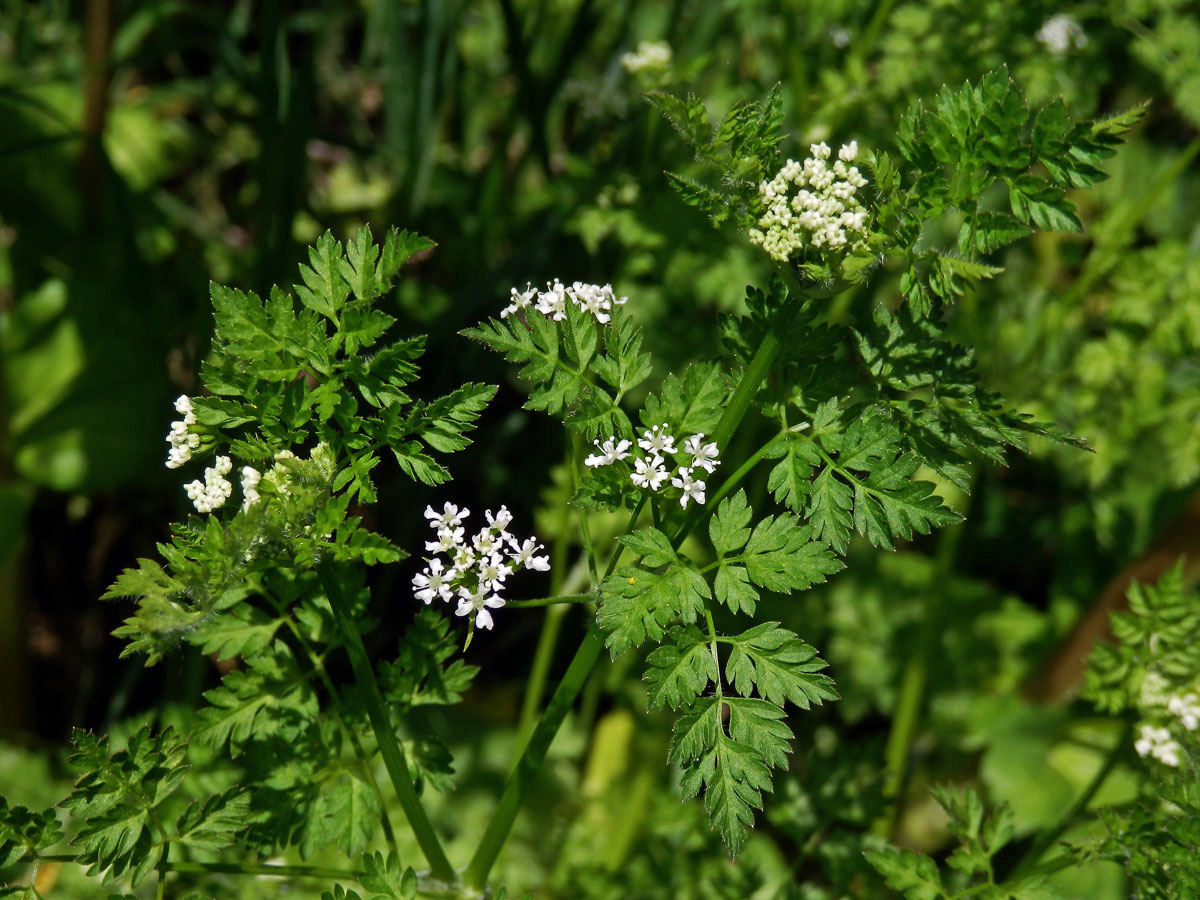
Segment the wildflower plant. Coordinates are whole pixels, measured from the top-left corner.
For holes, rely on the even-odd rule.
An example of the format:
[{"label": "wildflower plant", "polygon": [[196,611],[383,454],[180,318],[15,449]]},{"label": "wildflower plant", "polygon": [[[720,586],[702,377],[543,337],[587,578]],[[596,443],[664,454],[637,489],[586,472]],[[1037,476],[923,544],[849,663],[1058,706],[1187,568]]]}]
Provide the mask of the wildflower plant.
[{"label": "wildflower plant", "polygon": [[[381,305],[406,261],[432,243],[393,229],[379,245],[366,228],[344,245],[326,233],[311,250],[294,289],[273,288],[267,297],[213,285],[214,341],[201,372],[204,392],[177,400],[167,463],[194,507],[158,553],[121,574],[106,596],[135,604],[118,635],[151,666],[188,645],[223,661],[236,660],[183,731],[168,727],[138,731],[123,748],[88,733],[74,738],[80,780],[67,800],[74,860],[126,891],[153,875],[210,892],[214,873],[289,875],[266,859],[293,849],[305,860],[328,846],[355,863],[329,874],[330,898],[486,895],[492,869],[559,729],[603,651],[643,671],[646,710],[669,710],[676,719],[666,754],[684,798],[697,797],[731,857],[738,855],[779,775],[807,748],[793,745],[795,716],[838,700],[837,685],[812,638],[758,614],[769,597],[798,594],[845,569],[854,536],[883,551],[963,518],[945,498],[1034,437],[1081,443],[1055,426],[1036,422],[987,389],[972,352],[947,336],[946,311],[980,281],[999,274],[994,252],[1034,231],[1081,228],[1065,189],[1090,186],[1137,112],[1094,123],[1074,121],[1060,103],[1033,112],[1004,70],[913,107],[898,123],[898,157],[848,138],[837,153],[817,142],[805,162],[782,161],[781,92],[733,107],[715,126],[697,97],[649,96],[696,154],[698,176],[670,175],[683,200],[763,251],[775,274],[747,290],[745,311],[721,323],[721,353],[658,379],[637,321],[637,294],[575,280],[512,289],[493,316],[462,333],[516,363],[529,410],[561,421],[583,590],[573,595],[526,598],[551,559],[503,505],[476,518],[455,502],[397,511],[430,527],[423,548],[401,548],[367,525],[380,467],[432,487],[452,481],[449,455],[467,446],[497,388],[470,382],[444,396],[428,397],[419,380],[424,338],[394,336],[396,321]],[[584,604],[591,623],[511,770],[469,860],[450,861],[420,795],[454,786],[449,752],[416,752],[439,741],[416,706],[457,704],[478,672],[459,657],[466,642],[489,640],[523,606]],[[907,896],[1043,896],[1026,874],[1006,883],[993,858],[1012,836],[1003,806],[986,818],[978,796],[937,795],[963,845],[948,859],[957,876],[943,879],[929,857],[877,846],[866,860]],[[1111,708],[1128,706],[1132,666],[1160,671],[1172,693],[1148,715],[1148,726],[1191,736],[1198,716],[1196,670],[1182,641],[1148,662],[1122,653],[1097,668],[1095,694]],[[365,569],[407,560],[401,600],[416,614],[395,648],[373,664],[362,637],[374,626]],[[0,806],[0,859],[37,861],[59,838],[57,813]],[[889,273],[899,273],[899,292],[861,320],[833,315],[831,298]],[[1169,767],[1192,759],[1148,731],[1136,751]],[[192,777],[189,741],[223,760],[222,778]],[[734,441],[745,422],[758,420],[771,434],[758,448]],[[426,861],[401,857],[396,831],[406,824]],[[336,684],[326,659],[348,657],[354,686]],[[600,539],[600,519],[624,522],[612,540]],[[393,794],[405,821],[391,819]],[[766,490],[748,490],[754,472]]]}]

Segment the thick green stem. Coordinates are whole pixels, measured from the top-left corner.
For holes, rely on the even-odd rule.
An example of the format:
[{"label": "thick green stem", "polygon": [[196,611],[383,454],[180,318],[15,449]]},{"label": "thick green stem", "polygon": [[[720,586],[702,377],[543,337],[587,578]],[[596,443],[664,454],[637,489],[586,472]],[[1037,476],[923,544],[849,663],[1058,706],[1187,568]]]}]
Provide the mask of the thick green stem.
[{"label": "thick green stem", "polygon": [[348,614],[342,590],[332,563],[325,559],[317,565],[317,573],[326,594],[342,635],[357,683],[383,759],[399,801],[408,819],[410,827],[430,866],[431,873],[435,878],[452,883],[457,876],[446,857],[436,834],[415,791],[403,751],[399,744],[359,631]]},{"label": "thick green stem", "polygon": [[[586,634],[507,782],[496,810],[474,855],[465,872],[464,879],[467,887],[482,890],[492,867],[510,832],[529,786],[543,762],[547,751],[570,708],[603,650],[604,640],[598,626],[593,624]],[[769,330],[745,371],[714,432],[714,439],[720,447],[725,447],[748,411],[753,400],[782,347],[782,336],[802,305],[799,295],[789,298],[790,304],[781,311],[774,327]],[[677,547],[700,519],[702,510],[695,508],[693,514],[686,519],[675,540]],[[619,547],[610,560],[605,573],[606,577],[614,571],[623,548]],[[642,509],[640,502],[631,518],[631,526]]]},{"label": "thick green stem", "polygon": [[466,886],[479,890],[484,888],[488,874],[509,834],[530,785],[537,774],[552,742],[574,701],[603,650],[604,640],[598,626],[592,624],[533,732],[517,765],[508,780],[494,814],[464,875]]}]

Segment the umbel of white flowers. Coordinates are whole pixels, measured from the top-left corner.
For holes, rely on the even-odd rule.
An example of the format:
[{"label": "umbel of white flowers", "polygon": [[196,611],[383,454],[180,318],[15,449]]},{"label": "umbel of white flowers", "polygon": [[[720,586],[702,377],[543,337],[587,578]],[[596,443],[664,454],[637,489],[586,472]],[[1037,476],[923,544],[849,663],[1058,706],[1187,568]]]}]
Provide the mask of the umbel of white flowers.
[{"label": "umbel of white flowers", "polygon": [[[633,446],[631,441],[614,437],[601,441],[597,439],[594,444],[598,452],[585,458],[585,465],[592,468],[604,467],[633,457],[633,470],[629,476],[634,486],[656,492],[670,479],[670,484],[681,491],[680,504],[685,508],[690,500],[703,505],[705,500],[706,483],[694,475],[699,468],[710,475],[720,463],[716,442],[704,443],[704,433],[692,434],[678,450],[675,445],[675,437],[669,433],[666,423],[643,430],[637,444],[640,453],[630,452]],[[674,457],[675,466],[669,471],[665,460]]]},{"label": "umbel of white flowers", "polygon": [[785,261],[799,255],[807,248],[855,249],[863,243],[868,213],[857,198],[857,191],[868,183],[857,167],[850,165],[858,156],[857,142],[852,141],[842,146],[832,168],[826,164],[832,150],[823,142],[810,145],[810,157],[802,163],[789,159],[773,179],[759,183],[759,194],[766,210],[758,221],[758,227],[749,231],[750,241],[761,245],[774,260]]},{"label": "umbel of white flowers", "polygon": [[628,297],[617,298],[610,284],[601,285],[587,284],[577,281],[566,287],[557,278],[552,282],[548,282],[546,291],[539,291],[528,284],[523,292],[514,287],[510,291],[511,302],[501,313],[501,319],[520,311],[531,309],[557,322],[566,319],[568,302],[581,309],[592,314],[601,325],[610,323],[612,308],[627,303]]},{"label": "umbel of white flowers", "polygon": [[[505,505],[496,512],[485,510],[486,526],[468,539],[463,523],[470,511],[447,502],[440,513],[428,505],[424,515],[436,533],[436,539],[425,543],[426,551],[436,555],[427,560],[427,567],[414,576],[412,582],[416,598],[429,605],[435,597],[445,602],[457,599],[456,616],[473,616],[476,628],[492,629],[494,623],[490,610],[503,607],[506,601],[501,594],[505,581],[515,572],[525,568],[537,571],[550,571],[549,556],[536,554],[544,548],[535,538],[520,540],[507,530],[513,517]],[[449,564],[441,558],[435,554],[446,554]]]}]

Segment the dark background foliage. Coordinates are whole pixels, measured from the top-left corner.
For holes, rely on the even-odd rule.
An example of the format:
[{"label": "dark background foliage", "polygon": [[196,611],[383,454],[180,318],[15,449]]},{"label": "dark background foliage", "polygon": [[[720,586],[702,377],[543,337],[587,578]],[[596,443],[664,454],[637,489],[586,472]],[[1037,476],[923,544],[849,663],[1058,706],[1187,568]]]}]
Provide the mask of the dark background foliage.
[{"label": "dark background foliage", "polygon": [[[501,384],[474,446],[454,459],[455,485],[430,492],[381,467],[381,530],[410,551],[420,545],[424,504],[449,498],[477,509],[506,502],[549,539],[562,529],[545,498],[562,495],[562,437],[549,421],[521,411],[523,395],[509,368],[456,334],[502,307],[510,286],[551,279],[612,282],[642,323],[662,371],[717,351],[717,316],[740,309],[746,283],[765,279],[766,257],[684,207],[661,173],[690,165],[684,145],[638,94],[643,89],[693,90],[716,111],[782,83],[790,156],[822,138],[890,150],[899,116],[911,101],[1005,64],[1035,106],[1061,96],[1073,114],[1100,117],[1149,99],[1150,113],[1099,189],[1078,199],[1087,234],[1027,240],[997,260],[1008,272],[963,300],[949,316],[956,337],[976,347],[985,377],[1020,407],[1084,437],[1095,453],[1047,445],[975,476],[973,495],[954,499],[969,521],[951,537],[919,540],[892,557],[854,546],[847,575],[772,612],[829,657],[846,701],[797,732],[876,771],[902,672],[923,640],[930,687],[921,781],[979,769],[992,790],[1041,786],[1018,818],[1035,825],[1073,778],[1057,747],[1076,722],[1063,707],[1020,700],[1061,701],[1079,681],[1079,662],[1133,573],[1150,578],[1183,552],[1195,554],[1200,448],[1200,269],[1196,248],[1200,25],[1182,2],[925,2],[509,0],[328,3],[8,0],[0,14],[0,673],[0,740],[51,759],[73,725],[105,729],[140,711],[192,705],[219,674],[207,658],[189,653],[147,671],[109,635],[126,610],[96,600],[121,567],[148,553],[187,506],[177,475],[161,466],[172,397],[193,391],[210,335],[209,280],[261,290],[294,280],[304,246],[327,228],[343,238],[361,223],[409,228],[435,239],[437,248],[411,265],[390,304],[400,332],[430,334],[423,384],[431,397],[468,380]],[[539,617],[509,615],[468,654],[488,674],[472,698],[474,738],[512,720]],[[773,840],[797,859],[815,809],[867,791],[843,770],[820,797],[805,793],[827,758],[816,753],[781,790]],[[375,574],[379,643],[390,644],[413,608],[404,564]],[[598,674],[593,705],[611,726],[640,700],[624,669]],[[1050,15],[1073,13],[1087,42],[1056,54],[1035,37]],[[843,299],[842,317],[865,321],[873,304],[897,302],[895,278]],[[674,54],[668,67],[631,73],[621,60],[643,40],[666,41]],[[0,789],[33,765],[17,748],[0,760]],[[937,638],[922,637],[929,595],[937,596]],[[916,843],[927,838],[918,815],[904,832]],[[664,758],[652,733],[639,744]]]}]

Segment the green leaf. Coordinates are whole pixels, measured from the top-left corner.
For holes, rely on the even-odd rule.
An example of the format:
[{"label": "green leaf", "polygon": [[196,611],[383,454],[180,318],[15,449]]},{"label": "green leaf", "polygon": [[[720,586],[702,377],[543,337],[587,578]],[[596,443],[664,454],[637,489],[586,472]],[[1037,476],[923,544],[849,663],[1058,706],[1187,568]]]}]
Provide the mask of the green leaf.
[{"label": "green leaf", "polygon": [[826,576],[840,570],[844,566],[821,542],[810,539],[810,529],[790,514],[763,518],[751,531],[747,526],[751,516],[744,490],[739,490],[736,494],[723,500],[709,523],[710,538],[717,552],[719,567],[715,585],[717,599],[729,606],[734,613],[743,610],[753,615],[759,594],[749,587],[750,583],[781,594],[806,589],[814,584],[824,582]]},{"label": "green leaf", "polygon": [[[693,565],[676,554],[665,534],[654,529],[646,529],[621,537],[622,542],[646,558],[643,566],[625,566],[604,580],[600,587],[601,602],[596,620],[607,634],[606,641],[613,658],[649,639],[660,642],[669,624],[678,619],[686,624],[694,622],[704,608],[704,603],[712,595],[708,583]],[[661,572],[653,572],[650,568],[666,568]]]},{"label": "green leaf", "polygon": [[668,707],[675,709],[690,703],[706,689],[709,683],[716,683],[719,679],[718,667],[706,638],[696,627],[690,625],[671,628],[662,644],[647,656],[647,667],[644,678],[647,684],[647,710]]},{"label": "green leaf", "polygon": [[52,809],[37,813],[23,806],[17,805],[10,806],[4,797],[0,797],[0,870],[10,867],[26,856],[35,856],[41,851],[53,845],[65,836]]},{"label": "green leaf", "polygon": [[303,284],[295,285],[296,294],[306,307],[336,322],[350,290],[343,274],[344,255],[342,246],[327,230],[308,251],[309,265],[299,267]]},{"label": "green leaf", "polygon": [[459,652],[459,641],[448,620],[434,608],[421,609],[403,633],[395,661],[385,661],[380,664],[380,685],[386,699],[405,711],[419,705],[451,705],[459,703],[480,669],[456,657]]},{"label": "green leaf", "polygon": [[176,825],[177,839],[182,843],[196,850],[215,852],[233,844],[244,831],[251,820],[251,805],[249,792],[240,788],[233,788],[202,802],[195,799],[179,817]]},{"label": "green leaf", "polygon": [[364,873],[360,879],[360,884],[365,890],[373,892],[372,900],[413,900],[417,894],[417,876],[412,867],[402,867],[395,851],[390,851],[386,858],[379,852],[364,854],[362,858]]},{"label": "green leaf", "polygon": [[698,433],[711,434],[714,430],[722,412],[728,389],[717,364],[705,363],[691,363],[681,378],[670,372],[664,379],[659,393],[647,397],[640,416],[641,424],[646,428],[666,424],[670,433],[677,436],[685,436]]},{"label": "green leaf", "polygon": [[249,742],[278,736],[294,740],[317,714],[317,700],[308,682],[310,673],[300,670],[291,653],[281,643],[275,643],[268,653],[249,658],[247,668],[230,670],[219,686],[204,693],[209,705],[199,710],[196,737],[218,749],[228,744],[232,755],[241,754]]},{"label": "green leaf", "polygon": [[[772,790],[771,767],[786,766],[788,743],[792,735],[784,722],[782,710],[766,701],[754,699],[709,697],[700,699],[677,721],[669,758],[682,767],[681,790],[686,800],[704,791],[704,806],[715,828],[720,834],[735,857],[753,824],[754,809],[762,809],[762,794]],[[721,722],[721,709],[724,705],[729,711],[728,734]]]},{"label": "green leaf", "polygon": [[751,697],[754,693],[778,707],[788,701],[805,710],[824,701],[838,699],[833,679],[820,673],[828,664],[818,657],[816,650],[798,638],[796,634],[782,627],[776,622],[762,623],[739,635],[719,639],[733,646],[726,664],[725,675],[741,695]]},{"label": "green leaf", "polygon": [[939,900],[947,895],[936,866],[929,857],[913,851],[890,847],[863,851],[866,861],[884,877],[888,886],[903,893],[908,900]]},{"label": "green leaf", "polygon": [[357,855],[369,845],[380,822],[380,810],[377,795],[364,781],[347,771],[332,780],[321,785],[310,808],[300,847],[301,855],[306,858],[331,843],[344,856]]},{"label": "green leaf", "polygon": [[89,867],[89,874],[108,872],[113,877],[128,877],[135,887],[151,871],[158,860],[158,845],[166,836],[157,832],[157,808],[179,787],[187,770],[185,741],[169,727],[153,736],[147,724],[130,737],[126,749],[110,753],[107,740],[77,729],[72,738],[74,751],[68,762],[82,774],[62,805],[83,822],[72,843],[80,847],[78,862]]}]

